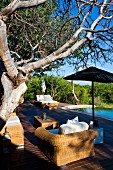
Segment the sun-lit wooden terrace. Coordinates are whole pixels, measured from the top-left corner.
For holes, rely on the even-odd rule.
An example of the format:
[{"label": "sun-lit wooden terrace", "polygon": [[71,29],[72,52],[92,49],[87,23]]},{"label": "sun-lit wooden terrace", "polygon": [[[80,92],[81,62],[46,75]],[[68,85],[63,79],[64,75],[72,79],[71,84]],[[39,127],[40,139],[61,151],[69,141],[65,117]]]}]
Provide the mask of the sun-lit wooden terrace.
[{"label": "sun-lit wooden terrace", "polygon": [[24,149],[17,149],[12,151],[11,154],[4,155],[0,154],[0,170],[112,170],[113,168],[113,121],[107,120],[102,118],[96,117],[99,123],[99,126],[104,128],[104,143],[95,145],[95,152],[96,154],[94,158],[88,158],[67,164],[60,167],[55,166],[54,164],[50,162],[46,156],[40,150],[37,145],[37,139],[34,135],[34,131],[35,129],[33,126],[34,120],[34,116],[39,115],[37,116],[41,116],[43,112],[46,112],[48,116],[55,118],[58,122],[59,120],[59,124],[66,123],[67,119],[71,119],[78,115],[80,120],[88,122],[91,120],[91,116],[79,113],[75,110],[71,111],[67,110],[63,110],[59,108],[56,110],[51,110],[40,108],[33,103],[26,102],[19,107],[17,111],[17,115],[18,115],[20,119],[24,129],[24,139],[25,144]]}]

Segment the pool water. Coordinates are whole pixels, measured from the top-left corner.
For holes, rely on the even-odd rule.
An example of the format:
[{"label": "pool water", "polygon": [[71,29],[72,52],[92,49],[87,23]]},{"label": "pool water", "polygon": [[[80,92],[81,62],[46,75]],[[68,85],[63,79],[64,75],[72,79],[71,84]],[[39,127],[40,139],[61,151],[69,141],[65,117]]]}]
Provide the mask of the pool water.
[{"label": "pool water", "polygon": [[[106,118],[113,119],[113,109],[99,109],[95,108],[94,110],[94,114],[98,116]],[[91,108],[87,108],[85,109],[81,109],[81,110],[90,114],[92,114],[92,109]]]}]

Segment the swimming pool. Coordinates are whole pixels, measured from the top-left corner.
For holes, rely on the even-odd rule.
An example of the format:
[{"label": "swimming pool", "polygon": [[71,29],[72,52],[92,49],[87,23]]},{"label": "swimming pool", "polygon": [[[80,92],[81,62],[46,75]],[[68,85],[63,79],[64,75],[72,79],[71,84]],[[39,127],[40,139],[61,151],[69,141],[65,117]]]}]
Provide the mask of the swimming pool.
[{"label": "swimming pool", "polygon": [[[106,108],[102,109],[99,109],[95,108],[94,110],[94,114],[98,116],[110,119],[113,119],[113,109],[104,109]],[[84,109],[79,109],[90,114],[92,114],[92,109],[91,108],[88,108]]]}]

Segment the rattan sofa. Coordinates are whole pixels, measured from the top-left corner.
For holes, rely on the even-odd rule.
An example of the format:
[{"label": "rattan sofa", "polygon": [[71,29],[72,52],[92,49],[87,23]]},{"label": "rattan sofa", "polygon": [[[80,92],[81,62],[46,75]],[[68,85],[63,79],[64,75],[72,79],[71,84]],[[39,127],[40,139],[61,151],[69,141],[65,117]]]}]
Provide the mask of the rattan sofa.
[{"label": "rattan sofa", "polygon": [[44,128],[42,127],[40,127],[35,130],[35,136],[38,137],[38,146],[49,159],[58,166],[59,166],[75,161],[88,157],[93,156],[95,155],[94,148],[94,140],[97,136],[98,138],[98,133],[96,130],[92,129],[74,133],[62,135],[60,134],[55,134],[51,133]]}]

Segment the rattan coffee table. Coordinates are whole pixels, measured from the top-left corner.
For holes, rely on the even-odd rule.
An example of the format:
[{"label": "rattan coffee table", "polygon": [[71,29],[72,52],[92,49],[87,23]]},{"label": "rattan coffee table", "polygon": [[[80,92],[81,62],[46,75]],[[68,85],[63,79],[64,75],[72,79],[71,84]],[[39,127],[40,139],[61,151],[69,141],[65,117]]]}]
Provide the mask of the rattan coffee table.
[{"label": "rattan coffee table", "polygon": [[35,128],[39,127],[43,127],[47,129],[52,129],[57,128],[59,124],[58,121],[55,120],[55,119],[48,116],[47,116],[46,120],[44,120],[40,117],[38,116],[34,116],[34,126]]}]

